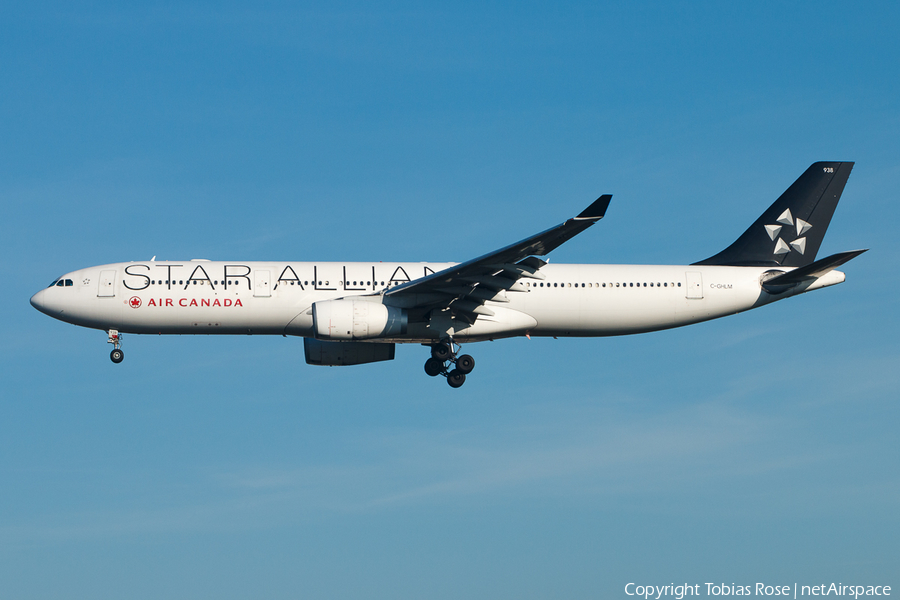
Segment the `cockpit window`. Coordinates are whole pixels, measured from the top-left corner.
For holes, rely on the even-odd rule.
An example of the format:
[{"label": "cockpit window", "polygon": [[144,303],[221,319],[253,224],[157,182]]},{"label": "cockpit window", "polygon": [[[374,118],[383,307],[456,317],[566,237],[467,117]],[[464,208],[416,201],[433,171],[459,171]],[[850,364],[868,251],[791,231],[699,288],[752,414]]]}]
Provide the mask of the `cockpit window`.
[{"label": "cockpit window", "polygon": [[58,280],[54,280],[48,287],[52,287],[56,286],[59,282],[60,280],[56,279]]},{"label": "cockpit window", "polygon": [[64,286],[64,280],[60,279],[56,284],[56,286]]},{"label": "cockpit window", "polygon": [[69,279],[66,279],[65,282],[65,287],[68,287],[73,286],[73,280]]}]

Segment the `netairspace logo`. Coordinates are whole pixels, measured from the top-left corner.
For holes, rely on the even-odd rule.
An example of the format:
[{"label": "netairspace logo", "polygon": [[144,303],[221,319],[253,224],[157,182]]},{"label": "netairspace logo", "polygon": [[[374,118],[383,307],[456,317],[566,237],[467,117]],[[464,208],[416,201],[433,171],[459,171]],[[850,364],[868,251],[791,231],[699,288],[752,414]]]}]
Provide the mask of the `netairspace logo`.
[{"label": "netairspace logo", "polygon": [[763,583],[755,583],[755,585],[746,585],[706,583],[702,584],[672,584],[661,586],[636,584],[632,582],[625,586],[625,595],[642,597],[646,600],[660,600],[664,597],[671,597],[678,600],[693,596],[698,598],[703,590],[706,597],[733,596],[771,596],[785,598],[795,598],[809,596],[840,596],[853,598],[891,595],[891,587],[882,585],[845,585],[838,583],[811,585],[771,585]]}]

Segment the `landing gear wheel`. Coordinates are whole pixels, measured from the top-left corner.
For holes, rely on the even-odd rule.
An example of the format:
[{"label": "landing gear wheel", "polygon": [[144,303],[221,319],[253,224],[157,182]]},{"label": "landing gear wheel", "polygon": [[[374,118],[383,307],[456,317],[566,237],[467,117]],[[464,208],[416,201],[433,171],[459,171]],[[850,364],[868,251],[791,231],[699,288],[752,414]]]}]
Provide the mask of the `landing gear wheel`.
[{"label": "landing gear wheel", "polygon": [[453,353],[452,348],[449,342],[443,341],[432,346],[432,357],[443,362],[451,358]]},{"label": "landing gear wheel", "polygon": [[121,363],[124,358],[124,354],[121,348],[122,337],[117,330],[111,328],[108,332],[108,343],[113,344],[114,348],[110,355],[112,362],[116,364]]},{"label": "landing gear wheel", "polygon": [[453,388],[459,388],[465,383],[466,379],[466,375],[458,370],[459,369],[454,369],[448,373],[447,377],[447,381],[449,385]]},{"label": "landing gear wheel", "polygon": [[426,374],[432,377],[439,375],[444,371],[444,362],[436,358],[431,358],[426,361],[425,366],[425,370]]},{"label": "landing gear wheel", "polygon": [[458,357],[456,361],[456,370],[465,375],[469,373],[474,369],[475,363],[474,358],[470,355],[465,354]]}]

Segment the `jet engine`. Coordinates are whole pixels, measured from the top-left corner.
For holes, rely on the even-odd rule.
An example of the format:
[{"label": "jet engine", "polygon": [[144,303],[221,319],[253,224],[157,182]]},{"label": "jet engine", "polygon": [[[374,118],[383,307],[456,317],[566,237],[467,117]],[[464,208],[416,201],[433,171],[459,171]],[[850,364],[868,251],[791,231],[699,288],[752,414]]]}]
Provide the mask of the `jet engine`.
[{"label": "jet engine", "polygon": [[356,340],[395,336],[406,334],[408,319],[406,310],[363,300],[346,299],[317,302],[312,305],[314,327],[316,338],[324,340]]}]

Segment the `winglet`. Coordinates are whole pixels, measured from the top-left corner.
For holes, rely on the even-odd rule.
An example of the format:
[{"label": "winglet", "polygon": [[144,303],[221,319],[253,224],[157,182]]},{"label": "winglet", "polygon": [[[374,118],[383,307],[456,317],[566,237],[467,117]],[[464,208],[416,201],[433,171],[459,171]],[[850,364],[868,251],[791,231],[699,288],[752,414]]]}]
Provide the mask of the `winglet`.
[{"label": "winglet", "polygon": [[601,196],[578,215],[574,218],[577,220],[594,220],[603,218],[613,195],[607,194]]}]

